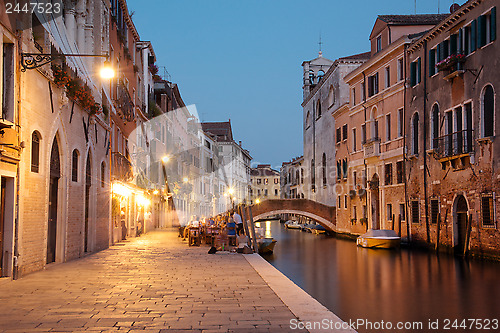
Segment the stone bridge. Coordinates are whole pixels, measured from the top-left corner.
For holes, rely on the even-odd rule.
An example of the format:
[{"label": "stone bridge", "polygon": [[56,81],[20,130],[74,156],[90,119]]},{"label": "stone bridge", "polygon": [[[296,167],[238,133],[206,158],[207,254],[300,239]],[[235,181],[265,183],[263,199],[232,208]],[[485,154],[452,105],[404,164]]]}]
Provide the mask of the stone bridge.
[{"label": "stone bridge", "polygon": [[258,204],[251,205],[253,218],[255,220],[278,214],[295,214],[304,216],[312,219],[317,222],[328,230],[332,231],[336,231],[336,208],[332,206],[328,206],[308,199],[272,199],[268,200],[264,200]]}]

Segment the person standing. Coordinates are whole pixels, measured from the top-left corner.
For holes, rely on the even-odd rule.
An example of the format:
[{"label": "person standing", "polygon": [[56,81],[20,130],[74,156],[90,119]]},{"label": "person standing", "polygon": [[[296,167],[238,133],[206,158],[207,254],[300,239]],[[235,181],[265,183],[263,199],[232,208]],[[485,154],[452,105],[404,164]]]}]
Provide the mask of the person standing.
[{"label": "person standing", "polygon": [[235,224],[236,222],[236,227],[237,233],[239,236],[240,231],[243,230],[243,222],[241,216],[236,212],[234,212],[233,217]]}]

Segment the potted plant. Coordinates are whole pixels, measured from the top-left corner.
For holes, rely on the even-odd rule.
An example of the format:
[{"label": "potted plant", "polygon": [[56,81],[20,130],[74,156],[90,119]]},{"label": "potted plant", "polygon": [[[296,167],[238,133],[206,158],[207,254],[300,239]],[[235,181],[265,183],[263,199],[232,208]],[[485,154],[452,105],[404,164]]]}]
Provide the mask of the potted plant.
[{"label": "potted plant", "polygon": [[462,63],[465,61],[465,55],[463,54],[453,54],[442,60],[436,64],[436,68],[440,71],[448,70],[448,69],[452,68],[455,64]]}]

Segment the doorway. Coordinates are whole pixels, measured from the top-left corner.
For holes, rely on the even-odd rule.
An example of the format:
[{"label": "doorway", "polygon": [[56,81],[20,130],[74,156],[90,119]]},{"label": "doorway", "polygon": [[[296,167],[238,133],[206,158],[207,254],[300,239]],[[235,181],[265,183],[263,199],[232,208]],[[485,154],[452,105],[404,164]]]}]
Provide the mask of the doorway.
[{"label": "doorway", "polygon": [[6,180],[3,176],[1,179],[0,201],[0,256],[0,277],[4,275],[2,270],[3,266],[4,240],[4,235],[5,213],[5,207],[6,185]]},{"label": "doorway", "polygon": [[465,247],[467,246],[468,220],[468,207],[467,202],[463,195],[460,195],[456,197],[454,205],[455,209],[454,218],[455,223],[454,226],[454,236],[455,244],[454,249],[456,254],[464,254]]},{"label": "doorway", "polygon": [[85,175],[86,175],[85,180],[85,205],[84,228],[84,252],[89,252],[89,216],[90,208],[89,210],[90,199],[91,177],[91,158],[90,153],[87,156],[86,168]]},{"label": "doorway", "polygon": [[59,149],[57,139],[54,139],[51,152],[50,165],[49,197],[48,204],[49,204],[48,213],[47,247],[47,258],[46,262],[49,263],[55,262],[56,258],[57,221],[58,219],[58,196],[60,172],[60,164]]}]

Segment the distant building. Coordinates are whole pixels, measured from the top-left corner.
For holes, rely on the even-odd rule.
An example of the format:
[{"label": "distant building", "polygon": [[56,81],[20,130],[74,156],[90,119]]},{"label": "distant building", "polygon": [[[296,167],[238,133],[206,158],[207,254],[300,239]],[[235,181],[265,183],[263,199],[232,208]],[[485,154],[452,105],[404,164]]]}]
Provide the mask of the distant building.
[{"label": "distant building", "polygon": [[280,192],[280,173],[272,168],[269,164],[263,164],[251,169],[250,190],[250,204],[255,204],[257,199],[261,200],[259,201],[270,199],[278,199],[281,197]]},{"label": "distant building", "polygon": [[283,162],[280,171],[281,180],[280,183],[280,196],[284,199],[305,198],[304,191],[304,175],[303,156],[295,158],[288,162]]},{"label": "distant building", "polygon": [[227,122],[206,122],[200,123],[204,132],[212,136],[214,140],[218,143],[220,163],[221,170],[224,183],[219,191],[227,198],[227,207],[243,203],[249,203],[250,171],[250,163],[252,159],[248,150],[243,148],[240,140],[237,144],[233,138],[231,123],[230,120]]},{"label": "distant building", "polygon": [[359,66],[370,57],[368,52],[338,59],[334,61],[324,58],[320,52],[319,57],[313,60],[303,62],[303,78],[304,82],[303,89],[303,140],[303,164],[304,175],[300,174],[300,179],[304,181],[301,193],[305,198],[317,201],[330,206],[336,206],[335,177],[336,164],[335,151],[335,123],[332,112],[349,101],[349,88],[343,80],[344,76]]}]

